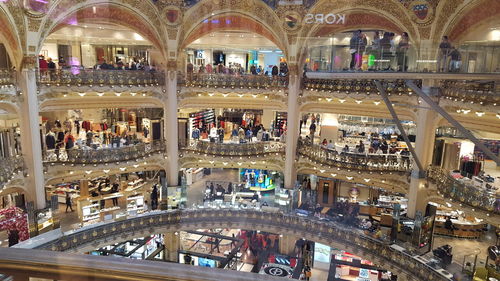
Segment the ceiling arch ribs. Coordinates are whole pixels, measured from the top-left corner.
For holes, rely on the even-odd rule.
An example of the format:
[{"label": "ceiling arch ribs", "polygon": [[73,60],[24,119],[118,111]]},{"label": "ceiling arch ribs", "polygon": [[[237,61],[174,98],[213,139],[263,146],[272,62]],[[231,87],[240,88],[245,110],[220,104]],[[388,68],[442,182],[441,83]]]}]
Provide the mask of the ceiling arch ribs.
[{"label": "ceiling arch ribs", "polygon": [[[198,38],[190,39],[194,31],[202,25],[204,21],[219,17],[231,16],[249,20],[254,23],[250,27],[255,28],[260,25],[265,34],[260,34],[271,40],[280,48],[281,48],[286,57],[288,53],[288,41],[285,32],[283,28],[282,21],[274,11],[262,1],[258,0],[234,1],[236,0],[203,0],[187,10],[184,16],[183,28],[181,32],[180,40],[182,43],[178,45],[184,47],[190,43],[189,40],[193,40]],[[246,29],[249,31],[255,32],[259,30],[253,31]],[[222,25],[226,25],[225,21]]]},{"label": "ceiling arch ribs", "polygon": [[51,7],[41,24],[39,44],[37,49],[40,49],[46,38],[55,30],[66,24],[74,25],[82,20],[105,20],[112,23],[128,27],[141,34],[151,42],[162,54],[165,59],[167,57],[166,40],[164,26],[158,11],[151,1],[143,1],[125,0],[121,1],[113,0],[112,1],[98,0],[81,1],[75,5],[75,1],[69,0],[58,0]]},{"label": "ceiling arch ribs", "polygon": [[[320,0],[307,12],[314,14],[343,13],[347,13],[352,12],[356,17],[360,17],[359,14],[376,15],[378,16],[378,20],[382,20],[386,23],[391,23],[391,27],[398,27],[399,30],[408,32],[412,42],[416,44],[420,43],[420,36],[416,24],[412,21],[407,9],[397,1],[354,0],[342,0],[336,1],[324,0]],[[314,34],[322,27],[318,25],[308,26],[304,24],[299,32],[299,38],[306,38],[314,36]],[[360,28],[366,26],[356,22],[356,19],[353,24],[352,28]],[[372,28],[379,26],[374,22],[370,22],[368,26]],[[349,24],[348,14],[346,16],[346,20]],[[346,30],[341,28],[340,30],[344,31]]]},{"label": "ceiling arch ribs", "polygon": [[26,48],[25,44],[26,40],[25,22],[23,10],[13,1],[4,3],[0,2],[0,43],[3,43],[6,49],[12,64],[18,68],[20,67],[23,55]]},{"label": "ceiling arch ribs", "polygon": [[[443,30],[443,35],[448,35],[452,42],[459,42],[466,35],[472,32],[483,25],[487,25],[496,19],[497,21],[500,14],[500,1],[494,0],[481,0],[479,1],[472,1],[466,6],[459,10],[455,16],[451,18],[447,25]],[[439,40],[439,36],[436,40]]]}]

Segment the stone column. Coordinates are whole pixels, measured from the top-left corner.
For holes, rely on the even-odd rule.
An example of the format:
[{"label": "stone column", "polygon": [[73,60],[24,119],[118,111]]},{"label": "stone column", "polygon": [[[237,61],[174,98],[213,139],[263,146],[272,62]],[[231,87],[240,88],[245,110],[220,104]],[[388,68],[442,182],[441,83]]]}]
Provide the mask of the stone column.
[{"label": "stone column", "polygon": [[165,233],[164,236],[164,244],[165,248],[164,255],[165,260],[171,262],[178,262],[178,252],[180,248],[180,237],[178,232],[171,232],[169,233]]},{"label": "stone column", "polygon": [[295,244],[298,238],[293,237],[288,235],[284,235],[279,237],[279,252],[280,254],[296,256],[294,254],[295,247]]},{"label": "stone column", "polygon": [[[415,145],[415,151],[424,169],[428,169],[432,162],[435,138],[435,132],[438,119],[439,121],[438,114],[434,111],[423,107],[417,109],[417,118],[416,123],[417,127]],[[427,186],[425,176],[425,171],[419,171],[415,164],[413,169],[410,184],[410,188],[407,196],[409,200],[408,207],[408,216],[412,218],[414,217],[416,212],[419,211],[424,212],[427,204],[426,197],[427,197],[426,192],[429,187]],[[431,90],[430,85],[426,86],[424,85],[422,89],[426,94],[430,94]]]},{"label": "stone column", "polygon": [[21,112],[19,112],[21,131],[21,136],[22,152],[26,166],[27,172],[25,179],[25,185],[28,193],[32,195],[35,200],[34,204],[36,209],[41,209],[46,207],[45,183],[44,180],[42,156],[42,146],[40,132],[40,124],[36,77],[35,69],[36,57],[25,57],[23,64],[25,65],[18,76],[19,85],[22,93]]},{"label": "stone column", "polygon": [[179,167],[178,163],[179,159],[178,134],[178,130],[177,85],[177,73],[174,66],[169,66],[173,62],[176,66],[175,61],[169,62],[168,70],[166,73],[166,80],[167,96],[166,105],[164,108],[164,116],[165,126],[164,133],[167,146],[167,156],[168,156],[166,169],[168,186],[178,186],[178,175]]},{"label": "stone column", "polygon": [[290,71],[289,75],[288,98],[288,111],[287,120],[286,143],[286,154],[284,176],[285,188],[293,188],[295,184],[297,175],[296,174],[296,167],[295,163],[297,147],[297,143],[299,135],[299,117],[300,119],[298,100],[300,89],[300,77],[298,74],[298,70],[293,65],[289,65]]}]

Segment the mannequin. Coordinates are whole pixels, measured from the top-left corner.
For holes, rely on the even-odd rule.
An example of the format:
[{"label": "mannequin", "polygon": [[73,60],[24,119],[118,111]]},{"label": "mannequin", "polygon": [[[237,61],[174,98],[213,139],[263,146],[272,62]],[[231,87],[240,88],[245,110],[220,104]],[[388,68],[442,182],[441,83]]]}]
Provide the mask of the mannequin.
[{"label": "mannequin", "polygon": [[50,131],[46,134],[45,138],[45,142],[48,150],[56,149],[55,148],[56,143],[55,134],[51,131]]}]

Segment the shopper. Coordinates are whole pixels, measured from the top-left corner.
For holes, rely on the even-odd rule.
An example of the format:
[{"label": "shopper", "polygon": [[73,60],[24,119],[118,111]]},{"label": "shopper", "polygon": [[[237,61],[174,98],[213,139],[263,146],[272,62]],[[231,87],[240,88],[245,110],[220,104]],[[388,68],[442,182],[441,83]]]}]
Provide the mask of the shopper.
[{"label": "shopper", "polygon": [[314,136],[316,131],[316,127],[317,128],[314,120],[313,120],[310,126],[309,131],[310,129],[310,133],[311,145],[315,144],[314,143]]},{"label": "shopper", "polygon": [[445,224],[445,229],[449,230],[448,231],[448,234],[453,235],[454,233],[454,228],[452,220],[451,222],[451,218],[449,215],[446,219]]},{"label": "shopper", "polygon": [[331,150],[335,151],[335,143],[331,140],[329,140],[329,142],[326,148],[329,150]]},{"label": "shopper", "polygon": [[448,67],[448,60],[451,50],[451,45],[449,41],[448,36],[443,36],[441,42],[439,46],[438,57],[437,61],[438,65],[437,68],[438,72],[446,72],[449,70]]},{"label": "shopper", "polygon": [[409,41],[409,36],[407,32],[403,32],[401,36],[401,38],[398,44],[397,50],[398,66],[398,71],[401,71],[406,72],[408,69],[408,58],[407,54],[410,46]]},{"label": "shopper", "polygon": [[151,200],[152,210],[156,210],[158,206],[158,189],[156,184],[155,184],[151,193]]},{"label": "shopper", "polygon": [[353,33],[353,36],[350,41],[350,48],[351,58],[350,69],[353,70],[358,69],[360,66],[360,59],[362,58],[362,54],[366,46],[366,38],[364,38],[363,39],[361,30],[358,30]]},{"label": "shopper", "polygon": [[64,142],[65,144],[65,149],[68,150],[73,148],[74,146],[75,140],[74,138],[69,131],[66,131],[65,136]]},{"label": "shopper", "polygon": [[73,212],[74,210],[72,208],[72,200],[71,196],[69,192],[66,192],[66,199],[65,197],[66,208],[65,212],[67,213],[68,212],[68,208]]},{"label": "shopper", "polygon": [[454,47],[451,48],[450,57],[451,60],[450,65],[450,71],[453,72],[459,72],[461,68],[461,55],[459,51]]},{"label": "shopper", "polygon": [[[114,182],[111,189],[111,193],[113,193],[113,194],[118,192],[119,190],[119,184],[115,182],[115,184]],[[118,197],[113,197],[112,200],[113,206],[118,206]]]},{"label": "shopper", "polygon": [[387,32],[383,33],[383,37],[380,41],[380,52],[381,68],[384,70],[390,70],[391,66],[392,53],[391,50],[391,33]]},{"label": "shopper", "polygon": [[358,153],[364,153],[365,151],[365,146],[362,140],[360,140],[358,147]]}]

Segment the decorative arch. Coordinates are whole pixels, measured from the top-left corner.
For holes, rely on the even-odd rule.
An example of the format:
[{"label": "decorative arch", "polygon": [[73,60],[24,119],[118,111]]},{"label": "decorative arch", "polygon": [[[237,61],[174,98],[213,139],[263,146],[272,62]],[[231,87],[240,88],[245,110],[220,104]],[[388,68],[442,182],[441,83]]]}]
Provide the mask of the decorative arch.
[{"label": "decorative arch", "polygon": [[331,34],[333,32],[342,32],[350,30],[360,29],[365,28],[374,28],[378,29],[391,31],[400,33],[404,31],[392,21],[387,18],[375,13],[371,12],[352,12],[346,19],[346,24],[342,25],[337,25],[327,26],[323,25],[316,28],[310,36],[323,36]]},{"label": "decorative arch", "polygon": [[237,15],[233,14],[229,15],[219,15],[203,21],[193,29],[183,41],[181,48],[184,48],[197,39],[213,32],[222,31],[249,31],[260,35],[268,39],[281,49],[286,49],[282,42],[268,29],[260,23],[250,18],[243,15]]},{"label": "decorative arch", "polygon": [[19,67],[21,60],[22,53],[22,49],[19,36],[20,33],[16,30],[16,25],[12,23],[10,13],[6,9],[5,4],[0,4],[0,43],[3,43],[6,49],[8,54],[11,61],[14,66]]},{"label": "decorative arch", "polygon": [[496,0],[484,0],[482,1],[473,1],[470,7],[463,9],[461,13],[457,14],[444,31],[443,35],[448,35],[452,41],[459,41],[470,32],[479,28],[498,18],[500,14],[500,1]]},{"label": "decorative arch", "polygon": [[271,40],[282,44],[277,44],[286,55],[288,50],[286,33],[283,27],[282,22],[273,10],[261,0],[247,0],[243,1],[229,0],[203,0],[192,7],[185,12],[180,35],[180,42],[179,46],[185,46],[193,31],[199,27],[205,20],[210,19],[215,16],[229,16],[234,15],[247,18],[257,25],[261,25],[263,30],[267,30],[272,36]]},{"label": "decorative arch", "polygon": [[[380,21],[379,25],[385,23],[392,23],[391,27],[396,26],[398,30],[409,32],[410,37],[416,42],[420,42],[420,35],[407,10],[396,1],[353,0],[338,0],[334,1],[328,0],[320,0],[310,9],[310,13],[317,14],[340,13],[347,13],[346,22],[349,23],[350,12],[356,17],[352,20],[359,28],[367,25],[359,21],[362,14],[376,16],[377,18],[368,23],[368,26],[372,27],[375,21]],[[318,27],[313,25],[313,28],[306,28],[303,25],[301,33],[302,36],[309,36]]]},{"label": "decorative arch", "polygon": [[148,0],[143,3],[137,3],[133,1],[106,1],[102,0],[91,3],[84,3],[76,6],[73,0],[61,0],[52,7],[46,16],[42,26],[38,47],[40,49],[44,41],[51,33],[67,25],[73,25],[83,20],[90,19],[99,22],[105,20],[114,24],[125,26],[139,33],[148,40],[166,57],[165,33],[162,27],[163,25],[155,7]]}]

